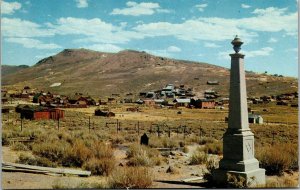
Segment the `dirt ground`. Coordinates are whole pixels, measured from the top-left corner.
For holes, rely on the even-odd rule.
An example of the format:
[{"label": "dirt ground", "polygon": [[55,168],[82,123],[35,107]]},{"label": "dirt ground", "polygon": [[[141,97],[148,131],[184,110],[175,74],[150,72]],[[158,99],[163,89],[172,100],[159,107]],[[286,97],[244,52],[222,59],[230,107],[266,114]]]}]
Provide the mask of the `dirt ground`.
[{"label": "dirt ground", "polygon": [[[28,173],[18,172],[2,172],[2,188],[7,189],[51,189],[57,185],[69,187],[80,187],[82,184],[84,188],[88,184],[95,184],[100,183],[106,180],[105,177],[97,176],[86,177],[66,176],[53,176],[49,175]],[[187,163],[189,154],[193,152],[196,147],[194,144],[193,146],[189,146],[189,153],[186,154],[182,153],[181,154],[177,151],[172,151],[173,155],[169,155],[167,158],[168,162],[158,166],[153,167],[153,173],[155,173],[154,180],[152,188],[200,188],[198,183],[193,183],[187,184],[180,181],[183,179],[194,177],[201,176],[202,172],[204,168],[198,165],[192,166],[187,166]],[[2,147],[3,162],[16,162],[17,158],[23,151],[14,151],[7,147]],[[117,148],[114,153],[115,158],[117,159],[117,163],[125,163],[126,154],[126,150]],[[176,167],[177,172],[174,174],[168,173],[166,172],[169,166]]]}]

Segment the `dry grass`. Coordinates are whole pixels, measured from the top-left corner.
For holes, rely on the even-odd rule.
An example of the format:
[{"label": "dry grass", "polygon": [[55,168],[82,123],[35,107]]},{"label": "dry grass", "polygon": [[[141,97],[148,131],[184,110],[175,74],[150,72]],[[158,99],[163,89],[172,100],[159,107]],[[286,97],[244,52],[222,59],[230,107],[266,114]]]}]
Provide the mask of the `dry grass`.
[{"label": "dry grass", "polygon": [[16,142],[11,145],[11,149],[17,151],[28,151],[29,149],[27,146],[20,142]]},{"label": "dry grass", "polygon": [[108,176],[114,170],[116,161],[115,160],[114,158],[103,158],[99,159],[97,158],[93,158],[84,163],[83,167],[85,170],[89,170],[94,175],[103,175]]},{"label": "dry grass", "polygon": [[216,141],[213,143],[209,143],[205,145],[204,150],[206,153],[210,154],[214,154],[221,155],[223,152],[223,145],[221,141]]},{"label": "dry grass", "polygon": [[265,185],[260,188],[292,188],[299,187],[298,180],[293,179],[289,176],[284,176],[282,177],[275,177],[267,180]]},{"label": "dry grass", "polygon": [[282,175],[284,171],[289,170],[294,170],[298,169],[298,149],[297,145],[289,143],[286,143],[282,144],[278,144],[271,146],[256,149],[256,156],[257,158],[260,162],[261,167],[265,168],[266,170],[266,174],[269,175]]},{"label": "dry grass", "polygon": [[189,159],[189,164],[192,165],[198,165],[206,163],[208,159],[208,157],[206,153],[202,151],[196,150],[191,156]]},{"label": "dry grass", "polygon": [[70,149],[70,145],[67,144],[63,142],[58,142],[58,141],[56,142],[47,142],[36,144],[33,145],[32,150],[35,155],[46,158],[53,162],[60,162],[64,159],[65,155],[67,149]]},{"label": "dry grass", "polygon": [[162,159],[158,150],[153,149],[143,145],[135,144],[131,144],[133,145],[130,145],[128,150],[127,153],[127,158],[129,159],[127,164],[130,166],[150,166],[159,165],[162,163]]},{"label": "dry grass", "polygon": [[73,144],[71,148],[66,149],[63,160],[62,164],[65,166],[71,166],[80,167],[86,162],[93,157],[93,155],[92,150],[91,150],[87,147],[84,145],[83,141],[79,140],[76,140],[74,144]]},{"label": "dry grass", "polygon": [[111,188],[147,188],[151,186],[152,185],[153,175],[149,168],[143,167],[124,167],[119,170],[115,170],[109,178],[108,185]]},{"label": "dry grass", "polygon": [[41,157],[37,157],[30,155],[24,154],[20,154],[19,159],[18,157],[17,163],[32,165],[42,166],[47,167],[56,167],[57,165],[51,161],[46,158]]}]

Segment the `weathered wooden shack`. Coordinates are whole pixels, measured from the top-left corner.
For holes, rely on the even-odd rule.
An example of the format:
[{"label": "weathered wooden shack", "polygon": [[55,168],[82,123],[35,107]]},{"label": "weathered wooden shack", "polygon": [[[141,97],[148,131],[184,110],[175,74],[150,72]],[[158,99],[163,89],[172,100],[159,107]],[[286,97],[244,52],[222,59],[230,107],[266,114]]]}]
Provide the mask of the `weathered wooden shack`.
[{"label": "weathered wooden shack", "polygon": [[27,106],[24,106],[16,108],[16,111],[20,113],[22,119],[23,118],[33,120],[47,120],[51,119],[56,120],[65,118],[64,117],[64,110],[59,109],[55,108],[56,109],[44,107],[38,106],[31,106],[25,105]]},{"label": "weathered wooden shack", "polygon": [[99,116],[110,117],[114,117],[115,115],[115,113],[109,111],[107,112],[99,110],[101,109],[96,109],[95,112],[95,116]]}]

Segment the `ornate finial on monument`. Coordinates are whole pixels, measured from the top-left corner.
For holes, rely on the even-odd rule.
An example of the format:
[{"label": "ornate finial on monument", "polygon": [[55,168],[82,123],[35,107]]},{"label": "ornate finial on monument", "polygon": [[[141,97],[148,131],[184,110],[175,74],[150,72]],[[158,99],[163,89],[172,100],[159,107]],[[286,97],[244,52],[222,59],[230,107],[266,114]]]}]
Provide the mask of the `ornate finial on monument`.
[{"label": "ornate finial on monument", "polygon": [[237,34],[234,39],[231,43],[233,46],[234,51],[237,53],[241,50],[241,46],[243,43],[239,37],[238,36]]}]

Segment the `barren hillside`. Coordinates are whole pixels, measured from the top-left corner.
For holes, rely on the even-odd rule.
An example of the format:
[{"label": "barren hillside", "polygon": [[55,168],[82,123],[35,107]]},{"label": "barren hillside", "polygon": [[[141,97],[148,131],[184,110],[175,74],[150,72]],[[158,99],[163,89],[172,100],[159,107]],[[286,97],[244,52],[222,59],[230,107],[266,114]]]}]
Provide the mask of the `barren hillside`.
[{"label": "barren hillside", "polygon": [[[9,87],[21,88],[26,85],[41,90],[47,90],[68,95],[76,92],[80,92],[98,97],[108,96],[113,93],[125,94],[130,92],[137,93],[141,91],[154,90],[159,89],[168,83],[172,83],[176,85],[184,84],[189,87],[193,87],[195,93],[200,95],[204,90],[211,89],[216,90],[222,95],[227,95],[229,87],[229,70],[225,68],[205,63],[201,63],[164,58],[151,55],[145,52],[141,52],[130,50],[122,51],[118,53],[107,53],[99,52],[83,49],[67,49],[54,56],[51,56],[41,60],[33,66],[13,72],[2,75],[2,85]],[[247,86],[248,96],[253,96],[277,94],[297,91],[298,82],[296,78],[284,77],[276,77],[268,75],[264,75],[247,72]],[[207,80],[218,80],[221,85],[210,86],[206,84]],[[50,87],[53,83],[61,83],[61,86]]]}]

